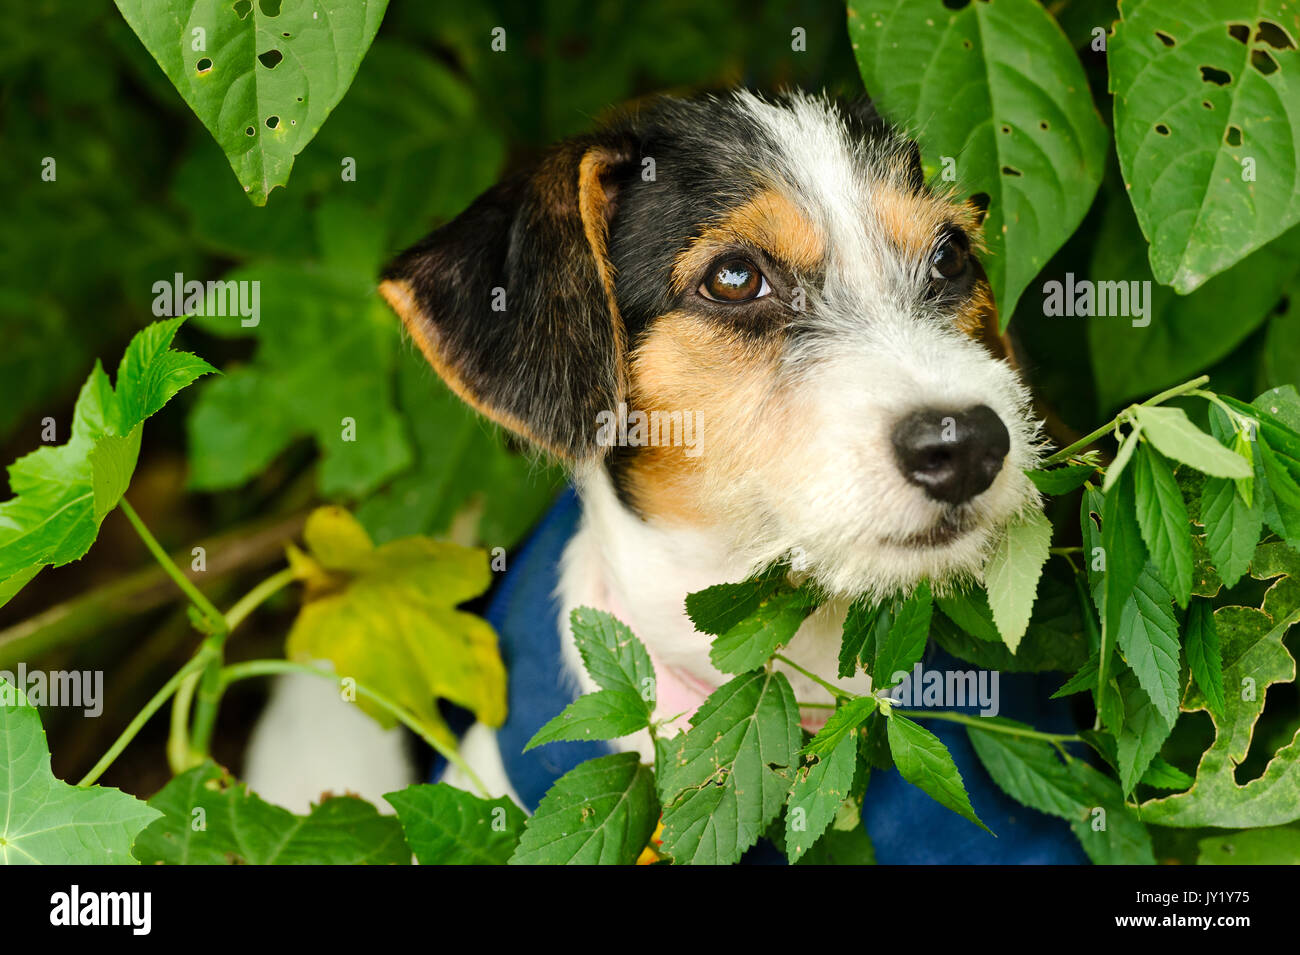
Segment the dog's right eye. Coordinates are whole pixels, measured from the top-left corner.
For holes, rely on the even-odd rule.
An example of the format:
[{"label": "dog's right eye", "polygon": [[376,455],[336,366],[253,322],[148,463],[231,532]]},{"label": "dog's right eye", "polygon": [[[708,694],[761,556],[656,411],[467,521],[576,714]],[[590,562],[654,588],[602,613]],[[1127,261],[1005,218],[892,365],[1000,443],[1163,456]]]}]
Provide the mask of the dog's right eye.
[{"label": "dog's right eye", "polygon": [[764,275],[753,263],[745,259],[732,259],[714,267],[699,289],[700,294],[712,301],[723,303],[739,303],[755,300],[771,293],[771,289]]}]

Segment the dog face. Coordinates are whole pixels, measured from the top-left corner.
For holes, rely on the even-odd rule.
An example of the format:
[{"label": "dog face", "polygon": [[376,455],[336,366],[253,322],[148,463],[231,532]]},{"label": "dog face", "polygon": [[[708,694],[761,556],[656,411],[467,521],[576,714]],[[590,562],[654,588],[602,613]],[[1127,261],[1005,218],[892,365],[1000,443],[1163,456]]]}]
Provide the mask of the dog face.
[{"label": "dog face", "polygon": [[714,529],[753,568],[786,557],[833,593],[883,595],[927,577],[940,585],[978,572],[1002,525],[1037,498],[1022,470],[1035,462],[1037,435],[1026,392],[1000,350],[989,287],[975,256],[979,248],[977,211],[926,188],[916,148],[865,106],[843,110],[824,100],[795,94],[772,102],[741,92],[725,99],[665,100],[615,122],[599,134],[559,145],[530,173],[506,181],[388,267],[382,289],[430,361],[457,392],[494,419],[571,462],[578,483],[609,479],[626,507],[645,521]]}]

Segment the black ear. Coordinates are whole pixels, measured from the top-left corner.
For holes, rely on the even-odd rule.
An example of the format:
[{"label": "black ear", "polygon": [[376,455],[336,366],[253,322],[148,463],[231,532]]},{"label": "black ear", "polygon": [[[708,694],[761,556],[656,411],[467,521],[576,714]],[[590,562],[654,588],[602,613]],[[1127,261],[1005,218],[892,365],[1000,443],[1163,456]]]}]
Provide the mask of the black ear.
[{"label": "black ear", "polygon": [[567,142],[552,149],[534,170],[505,180],[479,198],[459,216],[399,256],[385,271],[380,289],[436,370],[461,397],[488,417],[563,458],[576,461],[603,453],[596,441],[598,412],[614,410],[625,395],[625,338],[615,299],[607,247],[619,170],[633,159],[631,143],[589,138]]}]

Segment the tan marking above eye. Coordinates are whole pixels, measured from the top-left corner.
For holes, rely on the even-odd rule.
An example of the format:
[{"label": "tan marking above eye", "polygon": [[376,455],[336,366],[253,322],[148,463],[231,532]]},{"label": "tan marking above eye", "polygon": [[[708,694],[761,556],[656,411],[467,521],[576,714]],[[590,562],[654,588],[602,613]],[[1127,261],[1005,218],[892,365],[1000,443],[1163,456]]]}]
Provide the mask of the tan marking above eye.
[{"label": "tan marking above eye", "polygon": [[822,233],[790,199],[776,189],[767,189],[708,227],[679,255],[673,270],[672,286],[680,294],[695,286],[699,276],[722,250],[739,242],[765,251],[778,260],[800,270],[813,270],[820,264],[825,253],[825,242]]}]

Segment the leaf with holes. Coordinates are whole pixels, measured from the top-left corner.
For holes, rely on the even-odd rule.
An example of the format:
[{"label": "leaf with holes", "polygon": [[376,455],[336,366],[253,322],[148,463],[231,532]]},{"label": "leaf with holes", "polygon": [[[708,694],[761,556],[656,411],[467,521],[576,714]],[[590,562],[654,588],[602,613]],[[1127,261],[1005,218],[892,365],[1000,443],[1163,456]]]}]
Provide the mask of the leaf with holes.
[{"label": "leaf with holes", "polygon": [[785,848],[789,862],[797,862],[822,835],[850,794],[857,766],[857,739],[845,734],[827,756],[820,758],[799,770],[788,798],[787,807]]},{"label": "leaf with holes", "polygon": [[1282,0],[1266,0],[1246,6],[1234,0],[1210,0],[1192,5],[1180,0],[1135,0],[1124,4],[1108,48],[1109,87],[1113,95],[1116,145],[1125,184],[1150,248],[1150,264],[1156,278],[1185,295],[1300,221],[1300,193],[1294,185],[1300,170],[1300,141],[1292,134],[1300,120],[1300,61],[1296,49],[1300,16]]},{"label": "leaf with holes", "polygon": [[729,864],[738,860],[779,813],[791,785],[800,742],[799,715],[792,689],[783,674],[758,670],[736,677],[710,695],[691,719],[691,730],[663,742],[657,764],[664,801],[663,852],[679,863]]},{"label": "leaf with holes", "polygon": [[221,146],[246,193],[256,205],[264,205],[271,190],[286,183],[295,158],[309,143],[349,87],[386,11],[387,0],[298,0],[219,0],[115,0],[119,10],[179,93]]},{"label": "leaf with holes", "polygon": [[21,688],[0,679],[0,864],[134,864],[130,847],[139,832],[160,815],[159,811],[116,789],[75,787],[56,778],[51,772],[51,757],[38,711],[25,697]]},{"label": "leaf with holes", "polygon": [[982,229],[991,255],[986,265],[1002,324],[1005,328],[1022,292],[1082,220],[1102,179],[1108,134],[1092,102],[1084,72],[1064,33],[1039,3],[1029,0],[949,4],[939,0],[851,0],[848,11],[850,40],[867,90],[884,116],[918,134],[929,172],[954,172],[963,194],[988,196],[988,212]]}]

